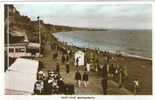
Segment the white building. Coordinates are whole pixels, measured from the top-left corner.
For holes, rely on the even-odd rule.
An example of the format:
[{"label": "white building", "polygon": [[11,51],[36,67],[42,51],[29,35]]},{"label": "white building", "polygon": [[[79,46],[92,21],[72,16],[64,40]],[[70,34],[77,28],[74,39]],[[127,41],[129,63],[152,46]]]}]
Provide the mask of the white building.
[{"label": "white building", "polygon": [[84,52],[82,51],[79,51],[75,52],[75,59],[74,57],[75,61],[75,65],[77,64],[76,61],[78,57],[79,60],[78,65],[81,66],[85,65],[84,64]]}]

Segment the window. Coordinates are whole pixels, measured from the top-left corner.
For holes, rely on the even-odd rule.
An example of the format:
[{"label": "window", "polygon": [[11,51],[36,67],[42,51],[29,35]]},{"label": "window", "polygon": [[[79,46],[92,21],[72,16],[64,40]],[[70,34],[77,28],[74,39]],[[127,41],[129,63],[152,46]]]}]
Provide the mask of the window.
[{"label": "window", "polygon": [[14,48],[9,48],[9,52],[14,52]]},{"label": "window", "polygon": [[25,52],[25,48],[16,48],[16,52]]}]

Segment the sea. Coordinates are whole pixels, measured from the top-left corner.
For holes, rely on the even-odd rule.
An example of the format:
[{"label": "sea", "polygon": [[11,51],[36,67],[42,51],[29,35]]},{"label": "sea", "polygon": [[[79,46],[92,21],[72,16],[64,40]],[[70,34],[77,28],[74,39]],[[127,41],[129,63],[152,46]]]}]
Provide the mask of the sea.
[{"label": "sea", "polygon": [[152,59],[152,30],[105,30],[103,31],[79,31],[63,32],[53,33],[53,35],[59,40],[57,41],[65,42],[69,45],[77,46],[78,47],[94,49],[98,49],[102,51],[108,51],[112,53],[118,53],[118,52],[126,56],[130,56],[147,59]]}]

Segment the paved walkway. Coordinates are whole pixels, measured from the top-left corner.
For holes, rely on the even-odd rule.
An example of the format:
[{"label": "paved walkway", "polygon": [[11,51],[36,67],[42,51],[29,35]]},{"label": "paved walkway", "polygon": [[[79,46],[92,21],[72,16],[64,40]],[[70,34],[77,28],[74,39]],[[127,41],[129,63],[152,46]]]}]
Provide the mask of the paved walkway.
[{"label": "paved walkway", "polygon": [[[132,93],[128,90],[122,87],[123,88],[118,88],[118,84],[116,82],[109,80],[108,81],[108,92],[107,90],[109,96],[110,95],[133,95],[133,93]],[[89,88],[89,85],[86,89],[85,87],[80,87],[80,88],[76,86],[75,89],[75,94],[80,95],[99,95],[104,94],[102,92],[102,88],[100,87],[99,86],[98,91],[95,91],[91,89],[93,88]]]},{"label": "paved walkway", "polygon": [[[60,65],[60,73],[61,75],[64,79],[65,83],[72,84],[74,84],[75,86],[75,94],[80,95],[100,95],[102,94],[101,79],[101,74],[100,76],[99,72],[95,72],[91,71],[89,75],[89,84],[87,88],[86,89],[83,85],[83,83],[80,88],[76,86],[74,79],[75,71],[76,70],[74,64],[70,65],[70,72],[71,73],[67,74],[66,73],[65,65],[60,63],[61,56],[59,56],[57,60],[52,60],[52,55],[55,51],[50,49],[50,46],[48,44],[45,46],[46,52],[47,52],[49,53],[44,56],[44,57],[40,59],[44,64],[45,68],[42,70],[46,72],[47,70],[51,70],[55,69],[56,63],[59,63]],[[109,80],[108,81],[108,94],[111,95],[128,95],[132,94],[131,92],[124,88],[118,88],[118,84],[116,82]],[[83,71],[81,67],[80,71],[82,75],[83,73]],[[72,60],[69,61],[72,62]]]},{"label": "paved walkway", "polygon": [[125,95],[132,95],[134,94],[125,88],[123,86],[122,88],[118,88],[118,84],[116,82],[109,80],[108,83],[109,87],[108,92],[108,94],[112,94]]}]

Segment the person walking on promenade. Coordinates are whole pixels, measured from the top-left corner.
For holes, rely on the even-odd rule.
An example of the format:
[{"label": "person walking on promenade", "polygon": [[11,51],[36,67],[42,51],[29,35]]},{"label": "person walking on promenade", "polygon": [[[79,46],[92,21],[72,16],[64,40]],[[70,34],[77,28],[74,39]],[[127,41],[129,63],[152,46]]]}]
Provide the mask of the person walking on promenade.
[{"label": "person walking on promenade", "polygon": [[101,85],[103,90],[103,94],[105,94],[106,96],[107,92],[107,87],[108,89],[107,82],[107,77],[103,77],[101,81]]},{"label": "person walking on promenade", "polygon": [[87,61],[86,66],[86,70],[89,74],[90,70],[90,65]]},{"label": "person walking on promenade", "polygon": [[77,65],[75,65],[77,71],[78,69],[79,71],[79,66]]},{"label": "person walking on promenade", "polygon": [[69,63],[67,61],[66,68],[66,73],[68,74],[70,71]]},{"label": "person walking on promenade", "polygon": [[113,77],[116,82],[120,81],[119,80],[119,70],[120,66],[117,64],[114,68],[113,76],[114,75]]},{"label": "person walking on promenade", "polygon": [[64,53],[61,58],[61,61],[64,65],[65,59]]},{"label": "person walking on promenade", "polygon": [[77,57],[76,60],[76,65],[79,66],[79,57]]},{"label": "person walking on promenade", "polygon": [[122,79],[123,75],[123,71],[122,68],[119,68],[118,76],[118,80],[119,88],[123,87],[122,86],[123,81],[122,83],[123,79],[123,77]]},{"label": "person walking on promenade", "polygon": [[89,74],[85,71],[83,75],[83,79],[82,77],[84,85],[86,87],[87,87],[89,78],[88,75]]},{"label": "person walking on promenade", "polygon": [[60,73],[60,68],[59,63],[57,63],[56,68],[56,72],[59,73]]},{"label": "person walking on promenade", "polygon": [[114,65],[112,63],[109,67],[109,74],[112,79],[114,75],[113,73],[115,69],[114,70]]},{"label": "person walking on promenade", "polygon": [[37,81],[34,86],[34,94],[40,95],[41,93],[42,95],[43,90],[44,86],[43,88],[44,84],[42,80],[37,80]]},{"label": "person walking on promenade", "polygon": [[126,66],[121,66],[118,71],[119,71],[118,76],[119,82],[118,80],[119,86],[119,88],[121,88],[124,82],[128,77],[128,70]]},{"label": "person walking on promenade", "polygon": [[78,69],[77,72],[75,74],[75,80],[78,85],[79,88],[81,85],[81,75]]},{"label": "person walking on promenade", "polygon": [[107,63],[105,63],[102,69],[102,77],[108,77],[107,68]]},{"label": "person walking on promenade", "polygon": [[139,83],[138,79],[136,79],[133,81],[134,87],[134,94],[136,95],[137,94],[137,90],[139,87]]},{"label": "person walking on promenade", "polygon": [[49,87],[50,89],[48,82],[48,77],[46,77],[46,79],[45,77],[43,81],[44,83],[44,87],[43,92],[44,94],[48,94],[49,96],[50,92]]},{"label": "person walking on promenade", "polygon": [[57,60],[58,56],[58,51],[56,51],[53,55],[53,59],[56,60]]},{"label": "person walking on promenade", "polygon": [[107,68],[107,64],[106,62],[103,66],[102,71],[102,76],[101,85],[103,90],[103,94],[107,94],[107,85],[108,75]]}]

